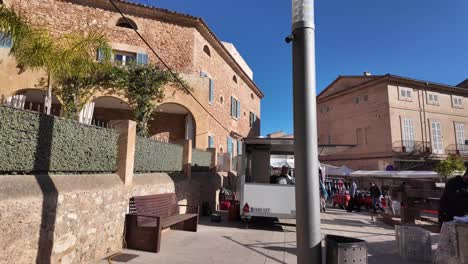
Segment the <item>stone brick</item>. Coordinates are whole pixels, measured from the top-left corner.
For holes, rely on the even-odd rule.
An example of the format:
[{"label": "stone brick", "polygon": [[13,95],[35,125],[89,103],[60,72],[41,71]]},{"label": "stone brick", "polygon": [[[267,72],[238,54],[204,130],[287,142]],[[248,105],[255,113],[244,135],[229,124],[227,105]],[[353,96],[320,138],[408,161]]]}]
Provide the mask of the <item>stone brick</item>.
[{"label": "stone brick", "polygon": [[[247,75],[242,73],[240,66],[236,64],[223,45],[210,36],[203,27],[192,25],[182,18],[178,20],[171,16],[146,8],[120,4],[129,16],[138,25],[139,31],[170,67],[181,74],[193,90],[192,93],[202,106],[189,95],[175,90],[170,86],[166,87],[166,99],[161,103],[172,103],[183,105],[193,115],[195,124],[195,148],[206,149],[208,145],[208,135],[213,136],[215,145],[218,151],[227,149],[227,137],[231,135],[235,138],[239,137],[256,136],[260,135],[260,100],[264,97],[254,86]],[[157,59],[131,29],[115,26],[120,15],[110,8],[107,1],[71,0],[7,0],[4,4],[14,7],[34,25],[47,28],[55,36],[76,31],[86,33],[93,29],[99,29],[106,34],[114,49],[135,52],[143,52],[149,54],[149,59],[152,63],[161,64]],[[5,99],[20,90],[35,87],[42,72],[28,72],[18,75],[15,63],[5,50],[0,50],[0,95]],[[112,110],[103,114],[103,109],[96,108],[95,120],[106,121],[120,115],[120,119],[133,117],[128,111]],[[238,120],[231,117],[230,112],[231,95],[241,102],[241,115]],[[209,78],[213,79],[215,84],[214,101],[211,105],[208,100],[209,90],[209,80],[200,76],[201,71],[208,73]],[[258,116],[258,121],[254,127],[250,127],[249,117],[251,112]],[[202,50],[206,45],[210,50],[210,57]],[[107,96],[119,97],[119,95],[105,94]],[[98,93],[95,97],[103,95]],[[210,115],[205,110],[209,111]]]}]

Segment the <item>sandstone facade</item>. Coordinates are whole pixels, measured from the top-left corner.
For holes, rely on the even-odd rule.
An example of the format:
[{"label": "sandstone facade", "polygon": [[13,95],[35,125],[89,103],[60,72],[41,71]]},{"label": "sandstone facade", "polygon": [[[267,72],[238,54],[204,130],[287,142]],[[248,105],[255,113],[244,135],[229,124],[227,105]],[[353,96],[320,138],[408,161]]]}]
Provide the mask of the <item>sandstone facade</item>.
[{"label": "sandstone facade", "polygon": [[[319,95],[317,107],[319,144],[344,145],[353,145],[348,150],[327,156],[323,154],[319,159],[324,163],[340,166],[345,165],[353,169],[385,170],[390,166],[404,170],[413,169],[424,164],[425,160],[434,161],[446,158],[450,154],[457,154],[463,159],[468,160],[468,145],[463,141],[468,140],[468,89],[461,87],[439,84],[390,75],[383,76],[341,76]],[[434,136],[433,122],[440,123],[439,136]],[[408,98],[401,98],[402,89],[410,90]],[[429,99],[431,95],[437,95],[438,103],[430,103]],[[461,99],[462,106],[454,106],[454,98]],[[437,138],[441,143],[439,147],[434,144]],[[404,120],[410,120],[411,125],[405,125]]]},{"label": "sandstone facade", "polygon": [[[119,2],[119,7],[138,25],[138,30],[163,59],[173,70],[181,74],[193,90],[193,94],[196,99],[169,86],[165,89],[167,96],[163,104],[178,104],[186,108],[193,117],[195,125],[195,148],[204,149],[208,147],[208,136],[213,136],[216,149],[226,151],[228,136],[237,139],[249,136],[257,136],[260,132],[260,101],[264,96],[250,77],[251,73],[248,68],[237,63],[235,58],[200,19],[160,9]],[[114,50],[135,53],[147,54],[151,63],[162,65],[132,29],[116,26],[120,16],[107,1],[73,0],[7,0],[3,2],[28,18],[31,24],[47,28],[55,35],[72,32],[81,32],[85,34],[91,30],[98,29],[106,34]],[[38,79],[42,76],[41,72],[28,72],[19,74],[14,61],[8,54],[8,49],[0,48],[0,96],[5,99],[21,90],[35,88]],[[242,105],[239,119],[231,117],[231,97],[236,98]],[[209,103],[209,79],[214,80],[214,101]],[[250,113],[257,115],[257,122],[252,128],[250,125]],[[206,73],[207,77],[201,77],[201,73]],[[239,62],[239,55],[234,54]],[[129,117],[128,113],[122,116]]]}]

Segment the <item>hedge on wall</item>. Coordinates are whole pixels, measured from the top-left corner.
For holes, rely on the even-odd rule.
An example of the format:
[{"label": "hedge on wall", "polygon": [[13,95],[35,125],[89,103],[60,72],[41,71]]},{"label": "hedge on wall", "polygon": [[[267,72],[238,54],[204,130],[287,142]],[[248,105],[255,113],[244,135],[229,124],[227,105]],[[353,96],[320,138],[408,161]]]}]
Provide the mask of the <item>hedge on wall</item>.
[{"label": "hedge on wall", "polygon": [[137,137],[136,142],[134,170],[134,172],[165,172],[182,171],[183,165],[183,147],[179,145],[170,144],[158,142],[144,137]]},{"label": "hedge on wall", "polygon": [[192,166],[203,167],[211,167],[211,165],[212,153],[195,149],[193,149],[192,154],[192,163],[191,161]]},{"label": "hedge on wall", "polygon": [[24,173],[35,172],[116,172],[118,132],[114,130],[89,126],[72,121],[27,111],[23,111],[0,106],[0,172],[19,172]]}]

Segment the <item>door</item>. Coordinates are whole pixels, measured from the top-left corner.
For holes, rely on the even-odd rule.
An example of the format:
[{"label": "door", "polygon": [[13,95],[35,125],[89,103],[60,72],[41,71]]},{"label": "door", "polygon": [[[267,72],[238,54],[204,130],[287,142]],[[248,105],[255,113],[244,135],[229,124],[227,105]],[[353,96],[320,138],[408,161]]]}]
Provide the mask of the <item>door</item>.
[{"label": "door", "polygon": [[432,152],[436,154],[442,154],[444,153],[442,137],[441,123],[438,121],[431,121],[431,126],[432,146]]},{"label": "door", "polygon": [[465,146],[465,128],[463,123],[455,123],[455,129],[456,137],[457,149],[460,153],[461,154],[465,154],[468,152],[468,148],[466,144]]},{"label": "door", "polygon": [[406,149],[407,152],[410,152],[414,150],[415,142],[415,133],[413,120],[409,118],[404,118],[402,119],[403,135],[403,145]]}]

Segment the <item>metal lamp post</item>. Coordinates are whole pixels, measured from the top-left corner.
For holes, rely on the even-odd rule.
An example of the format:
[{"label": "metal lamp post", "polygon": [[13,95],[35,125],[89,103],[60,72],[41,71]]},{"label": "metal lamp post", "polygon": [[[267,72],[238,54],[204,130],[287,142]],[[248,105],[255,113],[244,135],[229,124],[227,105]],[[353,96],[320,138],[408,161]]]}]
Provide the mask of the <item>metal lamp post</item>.
[{"label": "metal lamp post", "polygon": [[287,40],[293,42],[293,80],[294,114],[295,159],[296,169],[296,190],[297,248],[297,263],[302,264],[322,263],[322,257],[320,225],[319,164],[318,160],[316,88],[315,45],[314,0],[292,0],[293,23],[292,28],[293,34]]}]

